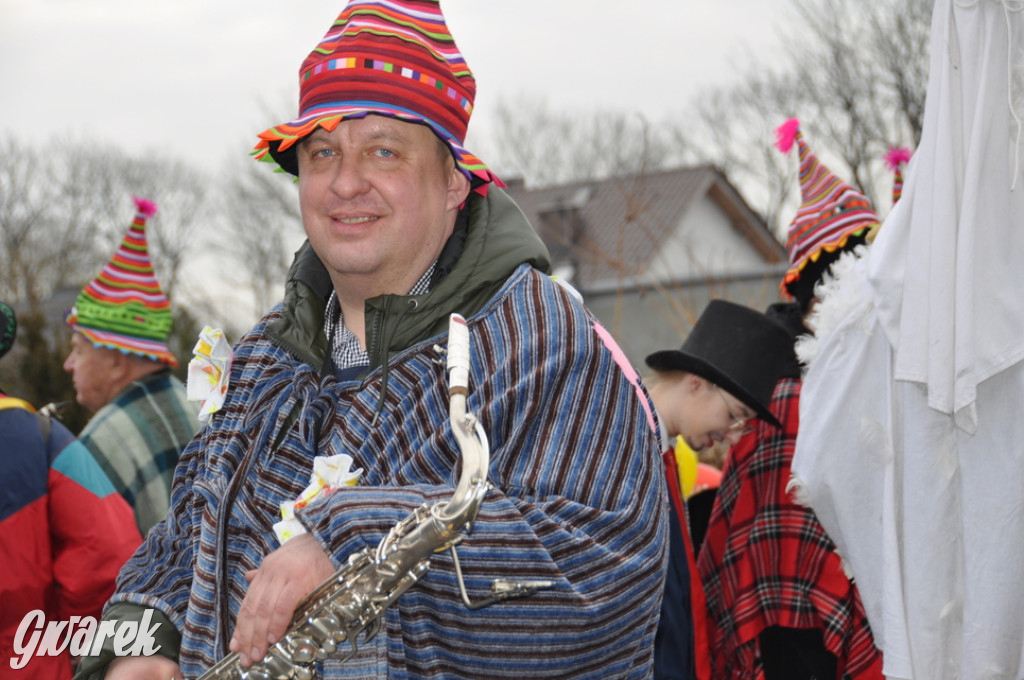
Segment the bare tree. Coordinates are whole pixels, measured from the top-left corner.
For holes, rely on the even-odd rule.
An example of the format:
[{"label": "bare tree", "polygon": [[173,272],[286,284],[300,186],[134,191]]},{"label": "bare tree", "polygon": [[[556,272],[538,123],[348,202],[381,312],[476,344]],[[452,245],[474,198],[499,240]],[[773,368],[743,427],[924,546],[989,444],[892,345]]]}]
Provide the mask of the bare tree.
[{"label": "bare tree", "polygon": [[23,300],[34,309],[45,292],[39,279],[45,276],[34,261],[33,250],[39,241],[39,225],[52,222],[57,190],[48,180],[52,170],[48,159],[10,136],[0,139],[0,254],[0,266],[5,274],[0,279],[0,292],[7,301]]},{"label": "bare tree", "polygon": [[796,165],[773,149],[773,129],[789,117],[798,117],[809,144],[835,171],[863,191],[879,210],[888,205],[891,176],[881,170],[883,153],[891,146],[916,146],[920,136],[926,90],[931,7],[930,0],[876,0],[870,4],[853,0],[793,0],[795,32],[802,36],[798,45],[791,46],[782,65],[773,70],[753,66],[741,85],[708,93],[683,117],[689,125],[686,135],[677,134],[685,154],[694,161],[713,162],[744,189],[752,206],[780,231],[786,227],[779,222],[782,207],[795,186]]},{"label": "bare tree", "polygon": [[495,116],[497,133],[494,140],[504,175],[523,177],[532,186],[545,186],[578,180],[633,176],[664,167],[670,149],[662,130],[650,124],[643,115],[601,111],[587,113],[554,111],[544,98],[522,95],[516,98],[499,100]]},{"label": "bare tree", "polygon": [[294,181],[290,175],[272,172],[273,166],[268,163],[257,163],[248,158],[230,163],[224,174],[228,178],[218,208],[220,219],[219,233],[224,250],[238,272],[233,278],[247,290],[252,290],[255,316],[259,317],[280,297],[293,254],[302,241],[303,236]]},{"label": "bare tree", "polygon": [[774,129],[789,117],[798,116],[809,144],[839,174],[866,193],[876,206],[887,206],[891,176],[882,170],[881,157],[890,146],[915,146],[920,136],[926,86],[931,0],[793,0],[791,30],[800,38],[774,67],[752,62],[739,83],[701,93],[686,110],[654,125],[640,116],[599,112],[587,115],[552,111],[544,101],[525,97],[501,103],[496,118],[496,164],[520,174],[533,187],[583,180],[635,175],[672,166],[712,164],[743,190],[746,200],[776,231],[783,232],[782,215],[796,185],[796,164],[773,148]]}]

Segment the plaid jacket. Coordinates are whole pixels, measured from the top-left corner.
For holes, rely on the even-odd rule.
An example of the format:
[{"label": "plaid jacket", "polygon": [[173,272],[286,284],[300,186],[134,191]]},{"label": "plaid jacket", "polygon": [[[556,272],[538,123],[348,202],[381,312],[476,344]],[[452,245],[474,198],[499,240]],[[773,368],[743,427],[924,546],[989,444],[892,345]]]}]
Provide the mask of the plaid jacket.
[{"label": "plaid jacket", "polygon": [[840,677],[852,679],[881,678],[881,653],[876,649],[857,588],[842,571],[840,558],[812,510],[796,503],[786,490],[799,422],[800,379],[783,377],[776,385],[770,409],[784,427],[780,430],[758,420],[756,432],[744,438],[729,454],[708,530],[698,558],[698,568],[706,593],[709,639],[712,655],[712,679],[764,679],[759,657],[757,637],[768,626],[823,629],[825,647],[837,657]]},{"label": "plaid jacket", "polygon": [[161,371],[136,380],[112,401],[97,412],[79,435],[79,439],[94,456],[117,490],[134,509],[136,522],[143,536],[166,515],[169,506],[171,481],[179,456],[198,429],[197,406],[187,402],[185,386],[168,371]]}]

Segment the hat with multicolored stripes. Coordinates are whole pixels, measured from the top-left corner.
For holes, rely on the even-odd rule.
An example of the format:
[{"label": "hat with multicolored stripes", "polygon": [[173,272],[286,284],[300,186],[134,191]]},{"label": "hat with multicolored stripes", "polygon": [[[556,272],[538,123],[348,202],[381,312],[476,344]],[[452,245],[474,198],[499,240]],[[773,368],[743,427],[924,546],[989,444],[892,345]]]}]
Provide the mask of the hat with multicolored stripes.
[{"label": "hat with multicolored stripes", "polygon": [[886,165],[893,174],[892,203],[895,205],[901,197],[903,185],[903,178],[902,169],[910,160],[913,152],[907,147],[891,147],[887,153],[882,157]]},{"label": "hat with multicolored stripes", "polygon": [[95,346],[119,350],[127,354],[137,354],[175,367],[179,364],[168,348],[167,341],[172,326],[172,314],[169,300],[163,292],[155,276],[149,256],[145,229],[147,220],[156,213],[157,207],[152,201],[133,197],[137,207],[136,215],[127,233],[110,261],[101,271],[81,292],[65,321],[75,331],[82,334]]},{"label": "hat with multicolored stripes", "polygon": [[377,114],[429,126],[450,148],[460,169],[478,190],[492,181],[505,186],[484,163],[463,147],[476,90],[474,77],[454,42],[440,9],[439,0],[352,0],[334,22],[328,32],[299,68],[300,98],[298,119],[263,131],[254,153],[259,160],[275,161],[284,170],[297,176],[296,142],[320,127],[332,132],[342,120]]},{"label": "hat with multicolored stripes", "polygon": [[791,266],[784,275],[780,288],[803,304],[813,296],[813,287],[831,263],[844,251],[864,242],[869,231],[879,223],[879,219],[866,196],[832,173],[809,148],[800,132],[798,119],[792,117],[776,129],[776,146],[782,153],[789,153],[795,140],[799,150],[799,178],[802,202],[789,228],[787,247]]}]

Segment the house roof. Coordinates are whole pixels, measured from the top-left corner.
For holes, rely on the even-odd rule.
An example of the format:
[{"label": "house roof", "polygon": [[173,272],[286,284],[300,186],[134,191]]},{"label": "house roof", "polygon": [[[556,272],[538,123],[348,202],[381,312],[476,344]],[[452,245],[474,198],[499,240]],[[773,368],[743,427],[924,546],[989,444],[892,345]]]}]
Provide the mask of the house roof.
[{"label": "house roof", "polygon": [[508,190],[527,216],[549,248],[555,265],[570,262],[575,266],[575,283],[582,287],[609,280],[641,277],[675,233],[685,215],[705,196],[720,210],[739,237],[747,241],[767,265],[786,262],[786,251],[721,172],[710,166],[696,166],[630,177],[584,182],[538,189],[529,189],[513,183]]}]

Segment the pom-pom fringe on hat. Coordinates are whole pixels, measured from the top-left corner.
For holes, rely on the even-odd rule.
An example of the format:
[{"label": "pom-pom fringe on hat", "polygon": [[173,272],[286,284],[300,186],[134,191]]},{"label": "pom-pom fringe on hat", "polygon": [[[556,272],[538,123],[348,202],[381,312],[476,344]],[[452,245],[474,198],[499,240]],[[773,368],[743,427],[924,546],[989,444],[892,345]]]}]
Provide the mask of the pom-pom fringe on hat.
[{"label": "pom-pom fringe on hat", "polygon": [[299,118],[263,131],[254,152],[258,160],[275,161],[284,170],[294,175],[299,174],[295,144],[318,127],[332,132],[342,120],[377,114],[429,126],[450,148],[461,171],[470,179],[473,187],[482,193],[490,181],[505,186],[482,161],[463,147],[476,91],[475,80],[446,25],[438,0],[404,0],[352,1],[336,19],[329,31],[301,65]]},{"label": "pom-pom fringe on hat", "polygon": [[147,220],[156,213],[157,207],[151,201],[133,197],[137,207],[137,213],[127,233],[110,261],[93,280],[81,292],[65,321],[75,331],[81,334],[95,346],[118,350],[127,354],[137,354],[174,367],[179,363],[166,345],[172,323],[171,307],[155,276],[149,256],[145,229]]},{"label": "pom-pom fringe on hat", "polygon": [[802,202],[790,226],[787,245],[791,267],[787,271],[780,286],[783,292],[793,294],[792,287],[799,281],[804,270],[827,254],[831,255],[864,242],[868,232],[880,222],[867,197],[831,172],[808,147],[799,129],[799,120],[792,117],[776,129],[776,147],[783,153],[788,153],[796,141],[799,151],[799,177]]}]

